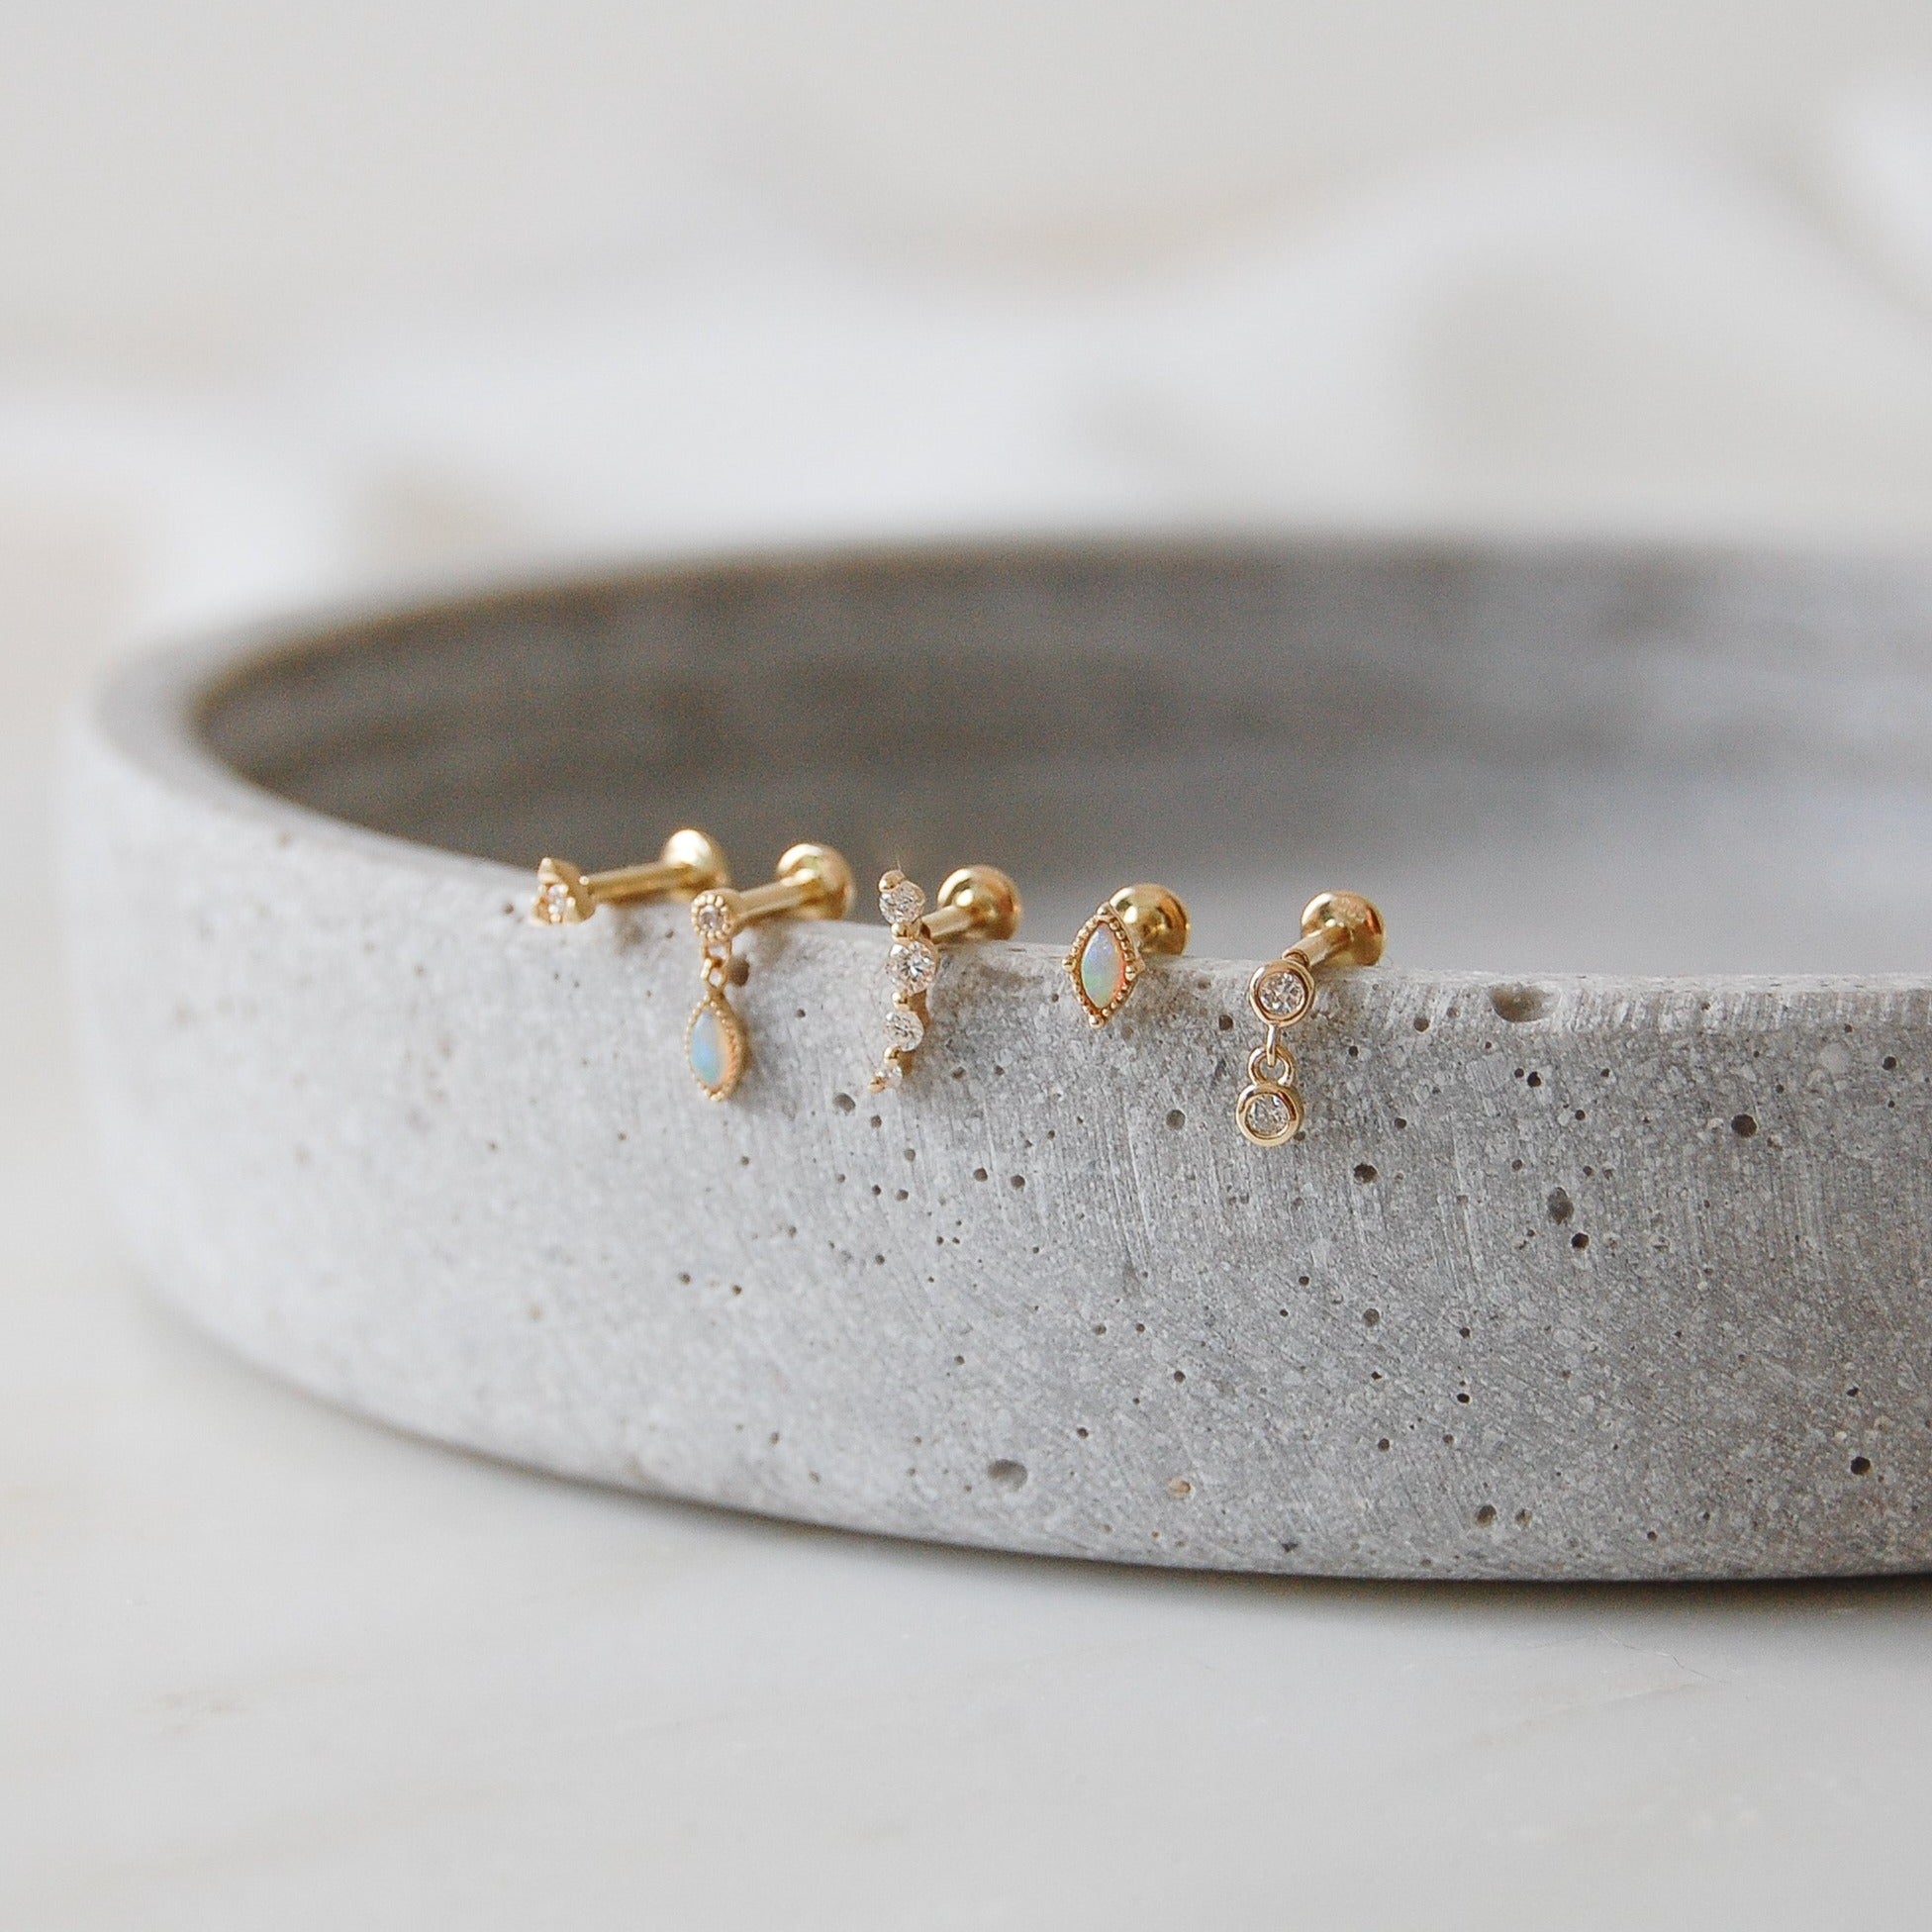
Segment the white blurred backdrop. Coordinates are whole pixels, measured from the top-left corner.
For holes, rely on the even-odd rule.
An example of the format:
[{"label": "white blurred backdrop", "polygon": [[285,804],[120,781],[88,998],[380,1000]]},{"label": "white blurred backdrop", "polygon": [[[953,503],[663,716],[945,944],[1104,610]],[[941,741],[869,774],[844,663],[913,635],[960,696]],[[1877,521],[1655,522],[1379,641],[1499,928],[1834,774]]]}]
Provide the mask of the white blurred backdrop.
[{"label": "white blurred backdrop", "polygon": [[132,634],[348,589],[538,561],[796,536],[1154,520],[1545,526],[1896,541],[1932,531],[1932,12],[1918,0],[1393,0],[1371,9],[1292,0],[1033,0],[1033,4],[424,0],[160,0],[5,1],[0,27],[0,705],[17,754],[96,658]]}]

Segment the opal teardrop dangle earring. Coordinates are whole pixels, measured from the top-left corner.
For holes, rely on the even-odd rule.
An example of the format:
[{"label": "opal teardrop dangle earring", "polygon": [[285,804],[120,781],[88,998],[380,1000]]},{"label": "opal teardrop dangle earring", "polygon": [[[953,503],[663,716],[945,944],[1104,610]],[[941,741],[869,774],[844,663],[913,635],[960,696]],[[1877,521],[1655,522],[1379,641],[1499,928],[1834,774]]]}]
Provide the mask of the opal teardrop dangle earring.
[{"label": "opal teardrop dangle earring", "polygon": [[1264,1039],[1249,1058],[1249,1081],[1235,1102],[1235,1121],[1243,1136],[1256,1145],[1273,1148],[1295,1138],[1302,1130],[1306,1111],[1298,1088],[1296,1060],[1282,1043],[1283,1031],[1305,1020],[1314,1009],[1317,989],[1314,972],[1325,965],[1373,966],[1382,956],[1385,934],[1383,918],[1372,902],[1353,892],[1325,892],[1309,902],[1302,917],[1303,936],[1276,959],[1261,966],[1251,978],[1248,997],[1251,1009],[1265,1028]]}]

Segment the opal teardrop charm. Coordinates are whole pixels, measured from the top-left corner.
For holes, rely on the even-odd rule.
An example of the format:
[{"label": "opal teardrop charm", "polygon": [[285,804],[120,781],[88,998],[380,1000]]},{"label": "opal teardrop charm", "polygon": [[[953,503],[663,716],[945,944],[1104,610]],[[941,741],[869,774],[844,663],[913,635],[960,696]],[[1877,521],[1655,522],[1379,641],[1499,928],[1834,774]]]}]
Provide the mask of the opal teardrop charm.
[{"label": "opal teardrop charm", "polygon": [[743,1025],[722,992],[709,988],[689,1017],[685,1043],[688,1066],[702,1091],[712,1100],[727,1099],[740,1081],[748,1055]]}]

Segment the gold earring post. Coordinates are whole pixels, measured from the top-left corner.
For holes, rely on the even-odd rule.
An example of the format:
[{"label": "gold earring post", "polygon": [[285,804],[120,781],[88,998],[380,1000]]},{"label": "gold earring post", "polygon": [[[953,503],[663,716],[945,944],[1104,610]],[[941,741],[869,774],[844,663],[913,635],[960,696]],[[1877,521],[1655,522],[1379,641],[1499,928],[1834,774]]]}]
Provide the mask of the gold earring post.
[{"label": "gold earring post", "polygon": [[828,847],[808,843],[795,845],[781,855],[772,881],[740,892],[724,886],[700,896],[728,903],[733,931],[774,918],[840,918],[847,914],[854,894],[854,878],[844,857]]},{"label": "gold earring post", "polygon": [[1325,964],[1375,965],[1382,956],[1387,931],[1380,910],[1364,896],[1348,892],[1323,892],[1308,902],[1302,915],[1303,937],[1289,949],[1302,955],[1312,971]]},{"label": "gold earring post", "polygon": [[625,903],[671,895],[686,897],[729,884],[729,869],[724,850],[705,832],[687,826],[669,836],[655,861],[587,874],[568,861],[546,856],[539,863],[531,916],[533,922],[550,925],[583,922],[602,905]]},{"label": "gold earring post", "polygon": [[1140,954],[1177,955],[1185,953],[1190,933],[1190,919],[1182,901],[1170,889],[1154,883],[1140,883],[1123,888],[1111,897],[1108,904],[1125,927]]},{"label": "gold earring post", "polygon": [[940,884],[938,906],[924,920],[927,935],[939,944],[970,936],[995,939],[1011,939],[1017,931],[1024,912],[1016,886],[1008,874],[992,866],[974,865],[957,869]]}]

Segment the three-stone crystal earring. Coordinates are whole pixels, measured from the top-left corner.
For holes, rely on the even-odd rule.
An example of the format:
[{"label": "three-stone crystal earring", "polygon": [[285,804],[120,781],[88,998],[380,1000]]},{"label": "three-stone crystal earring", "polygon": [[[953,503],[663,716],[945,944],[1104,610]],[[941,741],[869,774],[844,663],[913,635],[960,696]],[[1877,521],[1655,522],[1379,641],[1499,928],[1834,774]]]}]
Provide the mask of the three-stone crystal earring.
[{"label": "three-stone crystal earring", "polygon": [[536,923],[556,926],[588,920],[598,906],[673,895],[686,897],[729,883],[729,869],[722,848],[703,831],[688,827],[674,832],[665,842],[656,861],[587,875],[569,861],[547,856],[540,860],[530,918]]},{"label": "three-stone crystal earring", "polygon": [[1253,1144],[1273,1148],[1295,1138],[1302,1130],[1306,1111],[1298,1088],[1296,1061],[1280,1040],[1284,1030],[1304,1020],[1313,1012],[1316,996],[1315,970],[1325,965],[1373,966],[1382,956],[1385,934],[1383,917],[1372,902],[1352,892],[1324,892],[1309,902],[1302,916],[1302,937],[1251,977],[1248,992],[1250,1008],[1265,1029],[1263,1043],[1249,1056],[1249,1081],[1235,1101],[1235,1119],[1241,1133]]},{"label": "three-stone crystal earring", "polygon": [[1149,954],[1179,955],[1185,951],[1189,930],[1188,913],[1179,898],[1166,888],[1155,884],[1135,884],[1116,891],[1082,927],[1064,961],[1065,969],[1088,1019],[1095,1027],[1107,1024],[1126,1002],[1142,973],[1144,957]]},{"label": "three-stone crystal earring", "polygon": [[829,847],[809,843],[792,846],[780,858],[772,882],[743,891],[722,886],[701,892],[691,905],[692,924],[701,946],[700,976],[704,991],[687,1023],[685,1043],[688,1065],[702,1092],[715,1101],[727,1099],[740,1082],[750,1054],[744,1025],[728,1002],[726,988],[746,981],[749,965],[734,953],[735,935],[747,926],[777,918],[836,919],[849,910],[855,883],[845,859]]},{"label": "three-stone crystal earring", "polygon": [[901,1081],[929,1024],[928,994],[940,971],[940,945],[970,938],[1012,938],[1023,917],[1020,899],[1012,877],[992,866],[968,866],[954,871],[941,883],[938,907],[928,915],[923,890],[897,869],[887,871],[879,882],[879,909],[893,929],[885,967],[894,993],[886,1020],[887,1048],[870,1088],[875,1092]]}]

